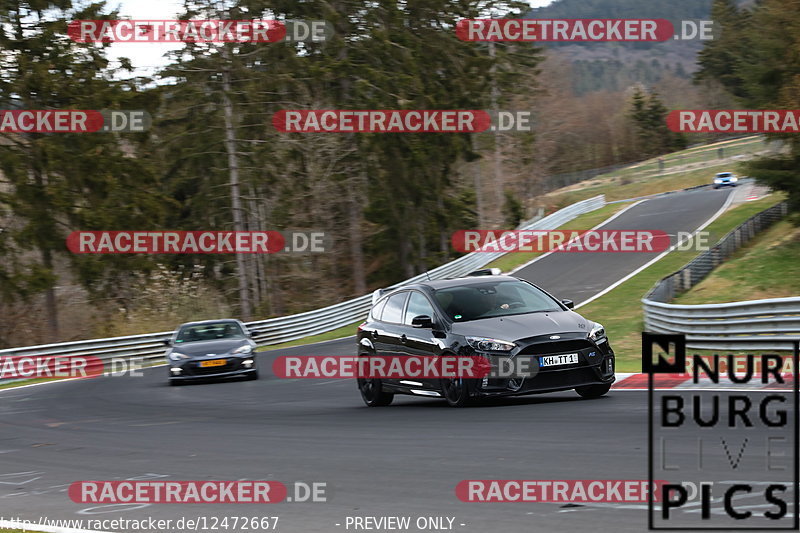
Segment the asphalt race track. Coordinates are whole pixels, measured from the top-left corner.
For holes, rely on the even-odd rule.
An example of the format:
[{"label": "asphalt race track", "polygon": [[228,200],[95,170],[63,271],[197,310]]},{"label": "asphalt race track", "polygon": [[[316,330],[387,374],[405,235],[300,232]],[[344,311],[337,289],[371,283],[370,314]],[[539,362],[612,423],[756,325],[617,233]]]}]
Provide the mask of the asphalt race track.
[{"label": "asphalt race track", "polygon": [[[0,391],[0,517],[31,519],[187,518],[237,516],[279,516],[278,532],[344,532],[347,516],[399,516],[454,517],[453,530],[466,532],[597,531],[646,531],[646,504],[591,504],[575,506],[544,503],[461,503],[455,496],[455,484],[464,479],[647,479],[646,392],[618,391],[598,400],[582,400],[572,392],[504,400],[468,409],[451,409],[443,401],[398,396],[389,408],[366,409],[352,381],[278,380],[270,374],[271,361],[278,355],[353,355],[353,338],[260,354],[261,380],[252,382],[233,381],[168,387],[164,367],[145,370],[144,375],[90,379]],[[125,479],[218,480],[274,480],[290,486],[297,481],[327,483],[327,501],[314,503],[285,502],[272,505],[128,505],[95,506],[73,503],[65,491],[73,481]],[[561,298],[572,298],[578,303],[650,260],[655,254],[552,254],[517,272]],[[643,202],[612,222],[604,229],[660,229],[672,234],[697,228],[724,204],[728,191],[701,190],[668,195]]]},{"label": "asphalt race track", "polygon": [[[537,284],[559,298],[570,298],[577,304],[586,300],[660,254],[660,252],[646,253],[613,253],[568,252],[550,254],[515,272],[514,275]],[[607,230],[659,230],[670,234],[671,243],[675,245],[678,232],[694,231],[723,206],[730,192],[723,190],[702,189],[670,194],[645,201],[634,206],[598,229]]]}]

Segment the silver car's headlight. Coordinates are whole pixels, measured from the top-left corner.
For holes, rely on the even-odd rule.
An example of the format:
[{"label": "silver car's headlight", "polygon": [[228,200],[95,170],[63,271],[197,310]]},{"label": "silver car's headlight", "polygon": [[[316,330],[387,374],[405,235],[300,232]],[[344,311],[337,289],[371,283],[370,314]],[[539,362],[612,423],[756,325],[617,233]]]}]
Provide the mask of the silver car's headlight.
[{"label": "silver car's headlight", "polygon": [[510,351],[514,349],[516,345],[512,342],[490,338],[467,336],[466,339],[469,345],[480,351]]},{"label": "silver car's headlight", "polygon": [[178,361],[182,359],[189,359],[189,356],[186,355],[181,353],[176,352],[172,352],[169,356],[169,359],[173,361]]},{"label": "silver car's headlight", "polygon": [[234,350],[233,350],[232,354],[250,354],[252,351],[252,346],[248,344],[240,347]]},{"label": "silver car's headlight", "polygon": [[715,184],[719,184],[723,182],[722,181],[721,179],[715,179],[714,182]]},{"label": "silver car's headlight", "polygon": [[606,337],[606,333],[603,325],[595,322],[592,327],[589,333],[589,339],[590,339],[596,342]]}]

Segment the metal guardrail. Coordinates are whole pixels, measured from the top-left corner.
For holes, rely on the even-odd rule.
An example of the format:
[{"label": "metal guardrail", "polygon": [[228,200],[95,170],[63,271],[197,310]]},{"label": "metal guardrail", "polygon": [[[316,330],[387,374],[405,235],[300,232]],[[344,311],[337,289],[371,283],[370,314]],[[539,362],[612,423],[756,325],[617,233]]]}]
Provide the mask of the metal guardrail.
[{"label": "metal guardrail", "polygon": [[796,339],[800,337],[800,297],[783,298],[700,305],[678,305],[669,303],[672,299],[696,285],[736,250],[767,228],[788,214],[788,203],[782,202],[755,215],[730,232],[710,249],[702,253],[678,271],[660,280],[642,300],[645,330],[657,333],[685,333],[688,347],[698,349],[731,350],[791,350]]},{"label": "metal guardrail", "polygon": [[[258,345],[265,346],[278,344],[333,330],[353,323],[366,317],[371,305],[371,295],[367,295],[319,309],[297,314],[246,323]],[[140,357],[146,361],[164,358],[165,348],[163,341],[173,335],[170,331],[149,334],[32,346],[0,350],[0,356],[33,356],[50,355],[73,356],[93,356],[105,361],[114,358]],[[395,288],[429,279],[441,279],[461,276],[488,264],[507,252],[473,252],[441,266],[390,287]],[[571,205],[518,229],[537,229],[546,230],[555,229],[583,214],[605,206],[604,194]]]},{"label": "metal guardrail", "polygon": [[685,333],[688,347],[699,349],[730,350],[792,350],[795,342],[800,336],[800,297],[791,297],[716,304],[692,305],[677,305],[645,300],[645,329],[652,332],[665,333]]}]

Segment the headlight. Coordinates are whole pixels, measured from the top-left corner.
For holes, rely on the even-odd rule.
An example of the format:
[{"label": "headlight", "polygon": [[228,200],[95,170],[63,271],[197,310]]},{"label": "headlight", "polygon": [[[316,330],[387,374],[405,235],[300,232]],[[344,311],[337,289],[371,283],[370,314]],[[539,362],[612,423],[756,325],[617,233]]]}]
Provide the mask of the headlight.
[{"label": "headlight", "polygon": [[717,184],[723,183],[722,182],[722,180],[720,179],[714,179],[714,183]]},{"label": "headlight", "polygon": [[173,361],[177,361],[183,359],[189,359],[189,356],[174,351],[169,355],[169,359]]},{"label": "headlight", "polygon": [[516,345],[514,343],[506,341],[489,338],[467,336],[466,339],[470,346],[480,351],[510,351],[514,349]]},{"label": "headlight", "polygon": [[737,182],[738,180],[738,178],[734,176],[732,176],[731,178],[730,176],[730,181],[733,182]]},{"label": "headlight", "polygon": [[597,341],[606,337],[606,333],[603,325],[598,323],[594,323],[589,333],[589,339],[594,340],[592,341]]},{"label": "headlight", "polygon": [[232,353],[233,354],[250,354],[252,351],[252,346],[248,344],[235,349]]}]

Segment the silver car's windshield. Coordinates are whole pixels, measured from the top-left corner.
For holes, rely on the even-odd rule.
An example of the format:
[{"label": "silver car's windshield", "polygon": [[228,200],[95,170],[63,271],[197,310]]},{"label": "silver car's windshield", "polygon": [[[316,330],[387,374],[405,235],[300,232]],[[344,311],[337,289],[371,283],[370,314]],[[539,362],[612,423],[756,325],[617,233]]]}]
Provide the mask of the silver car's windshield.
[{"label": "silver car's windshield", "polygon": [[191,325],[184,326],[179,330],[175,343],[183,343],[245,337],[244,333],[239,325],[234,322],[219,322],[214,323]]}]

